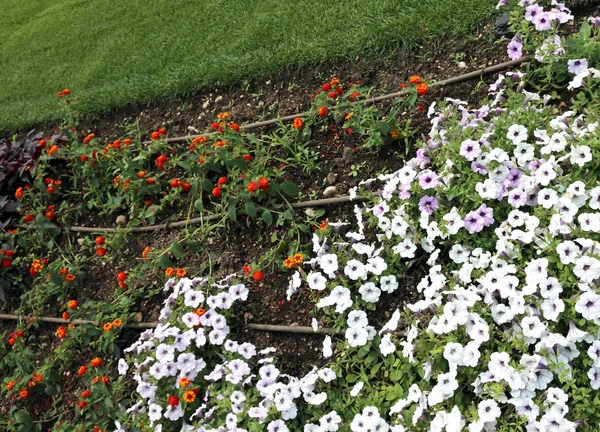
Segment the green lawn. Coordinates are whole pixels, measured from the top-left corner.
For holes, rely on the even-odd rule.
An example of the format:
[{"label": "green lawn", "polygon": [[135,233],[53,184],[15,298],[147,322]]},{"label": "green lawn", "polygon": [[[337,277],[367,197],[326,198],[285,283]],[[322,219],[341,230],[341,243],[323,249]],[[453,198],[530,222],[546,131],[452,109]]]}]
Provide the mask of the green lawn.
[{"label": "green lawn", "polygon": [[205,85],[230,83],[279,70],[284,67],[350,56],[400,42],[409,42],[418,38],[448,37],[469,32],[473,26],[492,13],[497,0],[194,0],[0,0],[3,16],[0,28],[0,131],[12,130],[57,117],[56,92],[67,86],[77,99],[77,107],[87,112],[104,112],[131,102],[143,102],[191,92]]}]

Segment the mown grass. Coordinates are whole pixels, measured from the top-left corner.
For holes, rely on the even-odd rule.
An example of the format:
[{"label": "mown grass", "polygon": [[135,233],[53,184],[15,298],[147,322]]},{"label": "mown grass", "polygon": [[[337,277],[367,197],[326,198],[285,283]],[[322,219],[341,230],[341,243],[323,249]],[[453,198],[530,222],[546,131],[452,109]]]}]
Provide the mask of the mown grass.
[{"label": "mown grass", "polygon": [[347,57],[399,43],[407,43],[424,38],[451,37],[469,32],[474,25],[492,13],[496,0],[150,0],[35,0],[0,0],[3,16],[0,32],[0,131],[13,130],[57,118],[56,92],[66,87],[74,93],[78,107],[85,112],[101,113],[127,104],[186,94],[207,85],[230,83],[277,71],[285,67]]}]

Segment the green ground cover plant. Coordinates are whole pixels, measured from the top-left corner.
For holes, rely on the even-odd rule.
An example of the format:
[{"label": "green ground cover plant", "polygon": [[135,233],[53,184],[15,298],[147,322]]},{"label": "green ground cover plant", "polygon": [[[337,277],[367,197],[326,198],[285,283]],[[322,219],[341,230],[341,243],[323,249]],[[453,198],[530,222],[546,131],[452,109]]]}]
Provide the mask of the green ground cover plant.
[{"label": "green ground cover plant", "polygon": [[76,109],[100,113],[132,103],[145,102],[186,94],[207,85],[226,84],[278,71],[286,67],[352,56],[366,52],[377,52],[387,45],[410,44],[416,40],[467,34],[493,11],[493,0],[392,1],[388,0],[349,1],[342,4],[335,1],[237,1],[225,3],[211,0],[189,1],[120,2],[112,0],[93,2],[73,0],[27,2],[4,0],[1,7],[6,11],[0,33],[0,130],[4,131],[28,126],[33,123],[57,119],[56,100],[51,96],[66,86],[79,95]]}]

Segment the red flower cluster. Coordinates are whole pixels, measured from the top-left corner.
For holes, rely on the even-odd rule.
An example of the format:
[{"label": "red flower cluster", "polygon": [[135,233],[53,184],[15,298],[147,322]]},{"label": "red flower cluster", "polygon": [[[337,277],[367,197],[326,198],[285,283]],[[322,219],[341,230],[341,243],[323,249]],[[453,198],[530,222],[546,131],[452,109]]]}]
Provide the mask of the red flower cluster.
[{"label": "red flower cluster", "polygon": [[61,97],[70,95],[71,93],[69,89],[65,89],[63,90],[58,92],[57,95],[58,98],[62,98]]},{"label": "red flower cluster", "polygon": [[104,247],[105,243],[105,238],[102,236],[98,236],[95,241],[96,254],[101,257],[105,256],[108,250]]},{"label": "red flower cluster", "polygon": [[164,165],[167,163],[168,159],[166,155],[161,155],[157,157],[155,161],[155,166],[157,166],[160,170],[164,170]]},{"label": "red flower cluster", "polygon": [[157,131],[155,131],[151,133],[151,138],[152,140],[156,140],[158,139],[162,136],[166,135],[167,133],[166,129],[162,128],[161,128]]},{"label": "red flower cluster", "polygon": [[8,343],[11,347],[12,346],[15,344],[19,337],[25,336],[24,335],[24,331],[22,330],[17,330],[19,331],[9,333],[8,336]]}]

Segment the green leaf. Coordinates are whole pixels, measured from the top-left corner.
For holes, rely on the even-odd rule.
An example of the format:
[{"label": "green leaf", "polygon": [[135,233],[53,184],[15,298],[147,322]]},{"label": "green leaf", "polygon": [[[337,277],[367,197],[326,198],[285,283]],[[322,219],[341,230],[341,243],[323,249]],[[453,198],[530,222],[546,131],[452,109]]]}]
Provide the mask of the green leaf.
[{"label": "green leaf", "polygon": [[579,33],[579,37],[580,36],[585,40],[589,39],[591,35],[591,28],[588,22],[586,21],[584,21],[581,26]]},{"label": "green leaf", "polygon": [[241,157],[239,157],[232,160],[228,161],[228,165],[236,167],[243,171],[247,169],[248,167],[246,160]]},{"label": "green leaf", "polygon": [[346,382],[351,384],[357,382],[359,378],[359,376],[355,374],[348,374],[346,377]]},{"label": "green leaf", "polygon": [[59,391],[58,391],[57,387],[53,386],[46,386],[45,390],[45,394],[46,394],[49,396],[54,396],[58,395]]},{"label": "green leaf", "polygon": [[290,181],[284,181],[284,182],[280,184],[280,189],[281,187],[282,192],[289,196],[295,197],[299,195],[301,193],[300,192],[296,184]]},{"label": "green leaf", "polygon": [[185,250],[183,246],[178,242],[173,242],[170,247],[170,250],[173,255],[176,259],[180,259],[184,257],[185,255]]},{"label": "green leaf", "polygon": [[47,374],[46,379],[47,381],[52,382],[59,382],[61,379],[59,373],[54,369],[50,369]]},{"label": "green leaf", "polygon": [[27,412],[23,411],[18,411],[20,412],[15,413],[14,418],[17,423],[21,423],[27,425],[32,425],[33,419]]},{"label": "green leaf", "polygon": [[213,183],[209,180],[207,178],[203,178],[205,179],[202,179],[201,185],[203,189],[209,192],[211,192],[213,188]]},{"label": "green leaf", "polygon": [[290,208],[288,209],[282,213],[283,218],[289,220],[293,220],[294,216],[294,213],[293,209]]},{"label": "green leaf", "polygon": [[261,216],[261,217],[264,222],[269,225],[271,225],[273,222],[273,218],[272,213],[268,210],[264,210]]},{"label": "green leaf", "polygon": [[254,218],[257,216],[257,212],[255,204],[252,201],[248,200],[245,204],[245,210],[248,215]]},{"label": "green leaf", "polygon": [[197,199],[194,203],[194,207],[198,212],[202,212],[204,209],[203,202],[201,199]]},{"label": "green leaf", "polygon": [[169,257],[165,255],[164,255],[160,257],[157,262],[159,266],[165,269],[171,267],[173,267],[173,264]]},{"label": "green leaf", "polygon": [[231,199],[228,204],[227,212],[229,219],[235,222],[237,221],[237,217],[236,206],[237,200],[235,199]]}]

